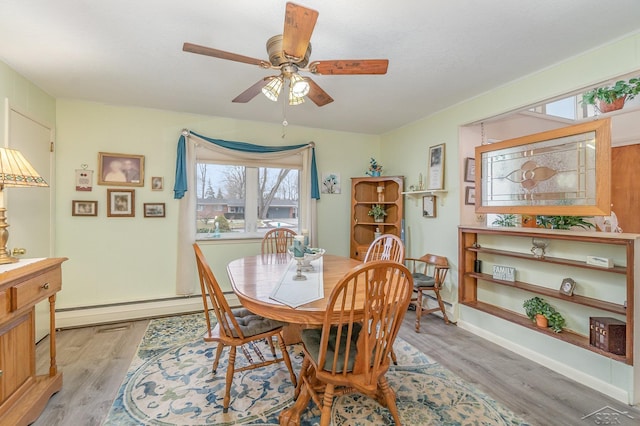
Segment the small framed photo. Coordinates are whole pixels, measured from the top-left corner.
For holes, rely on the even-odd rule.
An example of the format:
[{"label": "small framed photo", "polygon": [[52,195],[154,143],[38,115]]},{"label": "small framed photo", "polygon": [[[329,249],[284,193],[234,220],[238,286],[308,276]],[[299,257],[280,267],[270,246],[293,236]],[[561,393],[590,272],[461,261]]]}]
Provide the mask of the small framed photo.
[{"label": "small framed photo", "polygon": [[97,201],[73,200],[72,203],[72,216],[97,216]]},{"label": "small framed photo", "polygon": [[164,181],[163,177],[152,177],[151,180],[151,190],[154,191],[163,191],[164,187]]},{"label": "small framed photo", "polygon": [[144,217],[149,218],[161,218],[165,217],[165,203],[144,203],[143,208],[144,206]]},{"label": "small framed photo", "polygon": [[439,190],[444,189],[444,175],[445,153],[445,143],[429,147],[429,164],[428,183],[427,190]]},{"label": "small framed photo", "polygon": [[98,174],[98,185],[127,186],[144,186],[144,156],[138,155],[107,153],[100,152],[98,160],[99,171]]},{"label": "small framed photo", "polygon": [[576,285],[576,283],[573,279],[569,278],[565,278],[562,282],[560,289],[559,288],[560,293],[568,296],[572,296]]},{"label": "small framed photo", "polygon": [[135,217],[135,190],[131,189],[107,189],[107,217]]},{"label": "small framed photo", "polygon": [[464,181],[467,182],[475,182],[475,159],[473,158],[465,158],[464,173],[465,173],[464,177]]},{"label": "small framed photo", "polygon": [[436,204],[435,199],[436,197],[432,195],[428,195],[423,197],[423,217],[434,218],[436,217]]},{"label": "small framed photo", "polygon": [[468,205],[475,205],[475,187],[473,187],[469,186],[465,188],[465,204]]}]

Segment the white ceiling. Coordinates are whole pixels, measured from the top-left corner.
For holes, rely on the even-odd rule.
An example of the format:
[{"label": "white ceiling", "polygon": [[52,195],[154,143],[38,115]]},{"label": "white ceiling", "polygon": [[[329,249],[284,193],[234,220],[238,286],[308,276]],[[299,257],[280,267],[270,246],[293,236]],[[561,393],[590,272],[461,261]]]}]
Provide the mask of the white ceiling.
[{"label": "white ceiling", "polygon": [[[380,134],[402,126],[451,105],[640,29],[640,0],[528,0],[408,0],[400,1],[364,0],[298,0],[299,4],[320,11],[312,39],[312,60],[389,58],[387,75],[313,76],[314,80],[336,101],[320,108],[310,101],[298,106],[285,108],[289,124],[373,134]],[[182,52],[182,44],[187,41],[259,59],[267,59],[265,44],[268,38],[283,31],[285,0],[0,0],[0,59],[54,97],[88,100],[120,105],[130,105],[274,123],[282,122],[284,104],[271,102],[260,94],[247,104],[231,103],[232,99],[272,71],[250,65]]]}]

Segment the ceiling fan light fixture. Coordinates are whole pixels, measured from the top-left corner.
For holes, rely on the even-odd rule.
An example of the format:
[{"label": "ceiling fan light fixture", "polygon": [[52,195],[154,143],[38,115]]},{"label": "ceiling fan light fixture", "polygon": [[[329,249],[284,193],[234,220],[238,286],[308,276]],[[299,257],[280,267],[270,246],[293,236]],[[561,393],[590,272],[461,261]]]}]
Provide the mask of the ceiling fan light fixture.
[{"label": "ceiling fan light fixture", "polygon": [[289,105],[297,105],[301,104],[305,102],[305,99],[306,98],[297,96],[294,94],[292,89],[290,89],[289,94]]},{"label": "ceiling fan light fixture", "polygon": [[276,102],[281,91],[283,84],[283,79],[280,75],[272,78],[262,89],[262,93],[270,100]]},{"label": "ceiling fan light fixture", "polygon": [[294,96],[302,98],[307,95],[310,90],[310,86],[308,82],[303,79],[300,75],[296,73],[292,73],[290,79],[290,90]]}]

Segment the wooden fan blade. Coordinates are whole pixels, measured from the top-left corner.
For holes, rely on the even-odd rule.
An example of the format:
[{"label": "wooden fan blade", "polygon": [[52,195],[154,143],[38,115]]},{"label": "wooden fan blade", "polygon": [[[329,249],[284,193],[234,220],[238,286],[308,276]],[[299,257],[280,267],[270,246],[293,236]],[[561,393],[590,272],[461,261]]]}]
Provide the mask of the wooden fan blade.
[{"label": "wooden fan blade", "polygon": [[285,55],[290,58],[293,58],[293,62],[297,62],[303,59],[307,50],[313,30],[315,26],[318,16],[318,12],[292,3],[287,3],[286,6],[282,45]]},{"label": "wooden fan blade", "polygon": [[313,62],[309,65],[309,69],[313,74],[330,75],[335,75],[346,74],[350,75],[367,74],[386,74],[389,61],[386,59],[373,59],[371,60],[340,60],[318,61]]},{"label": "wooden fan blade", "polygon": [[311,79],[307,77],[303,78],[308,82],[310,86],[310,90],[307,96],[309,98],[318,106],[321,107],[334,101],[326,92]]},{"label": "wooden fan blade", "polygon": [[212,48],[184,42],[183,47],[183,51],[228,60],[260,66],[264,68],[269,68],[269,65],[266,61],[241,55],[228,52]]},{"label": "wooden fan blade", "polygon": [[260,80],[232,100],[232,102],[237,103],[246,103],[253,99],[256,95],[260,93],[262,88],[267,84],[269,79],[265,78]]}]

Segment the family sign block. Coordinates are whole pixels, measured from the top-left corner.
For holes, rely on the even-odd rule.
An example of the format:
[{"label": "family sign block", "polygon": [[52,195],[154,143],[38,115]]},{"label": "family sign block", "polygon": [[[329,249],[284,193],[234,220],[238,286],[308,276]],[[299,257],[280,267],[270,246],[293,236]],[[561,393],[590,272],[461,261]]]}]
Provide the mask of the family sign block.
[{"label": "family sign block", "polygon": [[516,268],[512,267],[497,265],[493,265],[493,278],[499,280],[514,282],[515,280],[515,276]]}]

